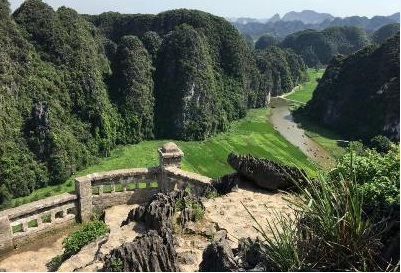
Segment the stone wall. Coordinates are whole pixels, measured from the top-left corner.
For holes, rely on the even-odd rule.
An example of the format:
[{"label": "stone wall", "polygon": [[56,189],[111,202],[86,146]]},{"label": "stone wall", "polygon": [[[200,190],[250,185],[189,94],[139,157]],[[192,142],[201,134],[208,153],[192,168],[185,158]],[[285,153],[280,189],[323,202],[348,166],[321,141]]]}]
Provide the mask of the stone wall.
[{"label": "stone wall", "polygon": [[78,178],[76,179],[85,183],[90,183],[91,197],[91,204],[95,210],[102,210],[108,207],[124,204],[138,204],[147,202],[153,194],[159,192],[159,174],[160,172],[158,167],[152,168],[145,168],[125,169],[107,172],[90,174],[85,177]]},{"label": "stone wall", "polygon": [[158,149],[160,166],[149,168],[143,168],[125,169],[91,174],[75,179],[75,194],[64,194],[51,197],[23,205],[16,208],[0,211],[0,256],[16,247],[31,241],[47,232],[69,225],[77,221],[84,222],[90,219],[94,210],[102,210],[108,207],[123,204],[139,204],[147,202],[151,196],[160,191],[165,192],[184,189],[189,187],[194,194],[203,195],[211,184],[211,179],[201,175],[181,170],[181,161],[184,154],[175,144],[170,142]]},{"label": "stone wall", "polygon": [[35,239],[39,236],[49,231],[69,225],[72,223],[76,222],[77,206],[77,195],[67,193],[57,196],[51,197],[38,201],[23,205],[19,207],[3,211],[0,212],[0,253],[4,253],[17,246],[22,245]]},{"label": "stone wall", "polygon": [[203,196],[211,186],[212,179],[195,173],[185,171],[176,167],[169,167],[165,169],[166,173],[168,187],[168,191],[179,190],[183,190],[188,187],[190,188],[191,192],[199,196]]}]

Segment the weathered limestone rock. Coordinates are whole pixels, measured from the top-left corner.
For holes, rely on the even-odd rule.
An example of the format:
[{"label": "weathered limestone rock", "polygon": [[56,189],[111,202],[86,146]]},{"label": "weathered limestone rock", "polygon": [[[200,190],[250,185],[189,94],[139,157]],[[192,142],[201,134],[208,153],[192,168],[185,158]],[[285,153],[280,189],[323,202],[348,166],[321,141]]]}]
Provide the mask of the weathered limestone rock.
[{"label": "weathered limestone rock", "polygon": [[295,186],[294,181],[300,185],[307,183],[306,174],[304,171],[294,167],[285,165],[265,159],[256,158],[250,155],[238,155],[231,153],[228,157],[228,162],[239,174],[252,181],[257,185],[262,188],[270,190],[284,189],[288,189]]},{"label": "weathered limestone rock", "polygon": [[213,181],[212,180],[212,185],[219,195],[227,194],[237,188],[240,181],[240,176],[236,173],[231,173],[233,174],[228,174],[221,177]]},{"label": "weathered limestone rock", "polygon": [[174,191],[167,194],[159,193],[154,195],[150,201],[146,206],[140,206],[130,211],[126,220],[122,222],[121,226],[125,225],[133,221],[137,221],[144,222],[146,229],[152,229],[158,231],[160,231],[163,227],[171,229],[172,227],[172,218],[176,210],[182,211],[179,216],[181,226],[184,227],[188,221],[195,221],[196,215],[195,209],[200,209],[204,211],[204,206],[198,197],[196,197],[185,191]]},{"label": "weathered limestone rock", "polygon": [[151,230],[144,235],[137,237],[133,242],[125,243],[116,249],[112,250],[110,254],[106,256],[104,266],[102,271],[109,272],[113,271],[136,272],[175,272],[179,271],[178,262],[178,257],[173,244],[173,238],[170,232],[166,232],[162,239],[155,230]]},{"label": "weathered limestone rock", "polygon": [[267,263],[260,251],[262,244],[260,240],[253,240],[249,238],[243,238],[239,240],[239,244],[237,249],[231,249],[227,237],[227,233],[222,232],[216,237],[216,241],[208,246],[203,253],[203,258],[198,271],[205,272],[239,271],[242,272],[246,271],[255,272],[262,272],[268,269]]},{"label": "weathered limestone rock", "polygon": [[202,261],[199,266],[199,272],[221,272],[234,271],[238,271],[239,267],[237,262],[234,257],[234,255],[226,236],[219,240],[207,246],[203,253],[202,257]]}]

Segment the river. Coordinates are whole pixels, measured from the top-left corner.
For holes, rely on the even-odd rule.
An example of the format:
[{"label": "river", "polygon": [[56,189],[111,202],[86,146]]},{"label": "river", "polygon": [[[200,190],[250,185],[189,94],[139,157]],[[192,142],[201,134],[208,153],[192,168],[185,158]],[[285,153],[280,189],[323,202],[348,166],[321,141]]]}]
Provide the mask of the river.
[{"label": "river", "polygon": [[325,169],[327,169],[333,166],[335,162],[331,155],[318,144],[311,139],[306,135],[304,130],[298,127],[294,121],[289,108],[289,103],[285,99],[277,97],[278,98],[272,98],[270,102],[271,112],[269,119],[272,124],[276,130],[292,144],[297,147],[313,161]]}]

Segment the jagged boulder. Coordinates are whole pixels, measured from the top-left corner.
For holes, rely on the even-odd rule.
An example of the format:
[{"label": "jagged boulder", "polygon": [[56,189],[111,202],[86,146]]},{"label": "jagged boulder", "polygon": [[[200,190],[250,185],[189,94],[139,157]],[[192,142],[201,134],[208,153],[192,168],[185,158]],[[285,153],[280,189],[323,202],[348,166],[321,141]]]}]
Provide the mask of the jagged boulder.
[{"label": "jagged boulder", "polygon": [[306,172],[295,167],[285,165],[265,159],[256,158],[250,155],[238,155],[230,153],[227,160],[231,167],[233,167],[239,174],[253,182],[260,187],[268,190],[287,189],[295,186],[295,182],[302,185],[307,183]]},{"label": "jagged boulder", "polygon": [[204,251],[202,257],[202,261],[199,266],[199,272],[225,272],[238,271],[240,267],[235,259],[234,254],[227,239],[227,236],[225,236],[208,245]]},{"label": "jagged boulder", "polygon": [[113,250],[105,258],[105,262],[102,271],[107,272],[115,271],[132,272],[175,272],[179,271],[178,258],[176,251],[174,247],[173,238],[170,231],[164,231],[163,239],[155,230],[149,230],[146,234],[139,236],[132,242],[128,242]]},{"label": "jagged boulder", "polygon": [[126,220],[122,222],[121,226],[126,225],[133,221],[145,222],[145,228],[160,231],[163,227],[171,229],[172,227],[172,218],[175,212],[180,212],[179,219],[179,223],[183,228],[187,222],[198,220],[199,214],[204,212],[205,208],[199,197],[193,195],[186,191],[173,191],[167,194],[159,193],[154,195],[147,205],[138,207],[130,211]]},{"label": "jagged boulder", "polygon": [[223,195],[228,193],[232,191],[233,189],[237,188],[240,181],[240,176],[236,173],[231,173],[233,174],[228,174],[221,177],[212,181],[212,185],[219,195]]},{"label": "jagged boulder", "polygon": [[227,233],[225,232],[220,236],[204,250],[199,269],[200,272],[220,272],[237,271],[242,272],[246,271],[253,272],[261,272],[268,271],[269,267],[268,264],[261,251],[263,244],[259,239],[241,238],[237,249],[231,249],[227,239]]}]

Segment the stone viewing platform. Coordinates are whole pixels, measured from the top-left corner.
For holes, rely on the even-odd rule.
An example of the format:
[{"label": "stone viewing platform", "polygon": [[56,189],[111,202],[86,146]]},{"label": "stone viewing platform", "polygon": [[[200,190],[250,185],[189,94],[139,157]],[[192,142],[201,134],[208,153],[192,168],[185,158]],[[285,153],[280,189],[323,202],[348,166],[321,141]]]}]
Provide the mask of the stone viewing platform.
[{"label": "stone viewing platform", "polygon": [[115,170],[106,172],[94,173],[75,179],[75,194],[66,193],[30,203],[11,209],[0,211],[0,255],[6,253],[19,246],[32,241],[40,235],[75,223],[88,221],[91,217],[93,212],[105,209],[113,206],[125,204],[139,204],[147,202],[156,192],[169,192],[173,190],[181,190],[188,187],[198,195],[202,195],[210,188],[212,179],[198,174],[182,170],[181,163],[184,154],[175,143],[169,142],[158,149],[159,159],[159,166],[148,168],[139,168]]}]

